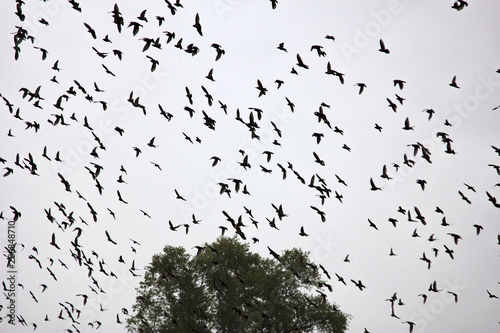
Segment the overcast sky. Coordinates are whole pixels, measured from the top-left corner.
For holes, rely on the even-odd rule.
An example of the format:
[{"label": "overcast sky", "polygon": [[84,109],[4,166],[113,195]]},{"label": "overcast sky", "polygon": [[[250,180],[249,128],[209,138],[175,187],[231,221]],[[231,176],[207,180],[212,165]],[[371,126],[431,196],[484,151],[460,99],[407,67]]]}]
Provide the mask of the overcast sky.
[{"label": "overcast sky", "polygon": [[[488,291],[500,298],[500,209],[488,200],[486,192],[500,200],[500,177],[491,165],[500,165],[500,154],[491,147],[500,147],[500,83],[500,46],[494,32],[500,31],[500,2],[473,1],[461,11],[452,8],[453,1],[280,1],[274,11],[269,0],[184,0],[173,16],[164,1],[123,1],[117,4],[125,23],[120,34],[113,20],[113,0],[81,4],[78,12],[65,0],[22,4],[24,21],[19,21],[14,0],[0,4],[1,54],[0,157],[5,160],[1,172],[14,171],[0,180],[1,242],[7,245],[7,223],[14,218],[11,206],[22,212],[15,229],[18,248],[16,263],[16,309],[30,327],[7,325],[7,300],[2,298],[0,331],[13,332],[36,331],[57,333],[73,327],[66,313],[58,319],[63,304],[72,303],[81,313],[77,328],[82,332],[94,331],[88,323],[102,322],[101,332],[125,332],[125,326],[116,323],[116,314],[125,323],[122,307],[131,311],[136,289],[153,254],[161,252],[165,245],[183,246],[195,255],[193,246],[214,241],[220,234],[219,226],[229,227],[228,235],[235,234],[222,211],[236,218],[242,214],[247,240],[260,239],[250,249],[268,257],[268,246],[277,252],[297,246],[311,253],[311,259],[329,270],[334,291],[327,296],[352,318],[347,332],[408,332],[407,320],[417,323],[413,332],[493,332],[499,330],[500,300],[488,297]],[[85,268],[70,256],[77,226],[83,230],[78,242],[95,265],[93,275],[103,292],[93,293],[89,286],[97,289]],[[22,41],[17,62],[12,38],[21,25],[35,41]],[[316,186],[323,178],[331,192],[323,205],[317,189],[308,186],[313,175]],[[235,119],[238,111],[247,124],[252,112],[260,139],[253,138],[247,126]],[[90,172],[96,170],[93,162],[103,167],[97,179],[104,189],[100,195]],[[66,218],[56,204],[63,204],[76,221],[65,229]],[[240,179],[251,195],[237,192],[231,178]],[[395,319],[388,300],[395,292],[404,305],[395,305]],[[161,49],[151,46],[144,52],[145,38],[159,39]],[[408,222],[408,210],[415,221],[417,207],[427,222]],[[38,167],[34,176],[26,166],[29,153]],[[232,195],[219,195],[219,183],[228,183]],[[282,205],[286,217],[280,222],[272,205]],[[182,226],[174,233],[167,222],[190,225],[188,235]],[[104,260],[105,272],[115,272],[116,278],[99,273],[98,262]],[[216,122],[214,130],[205,125],[203,111]],[[244,207],[251,209],[260,227],[255,229]],[[314,114],[322,108],[332,128]],[[444,131],[450,140],[449,147],[435,134]],[[246,155],[252,168],[246,170],[238,164]],[[195,56],[185,51],[190,43],[200,49]],[[2,280],[7,281],[6,260],[2,256]],[[367,289],[360,291],[350,280],[361,280]],[[193,26],[198,13],[203,37]],[[170,121],[160,114],[159,103],[172,117]],[[134,260],[139,276],[135,277],[128,271]],[[68,126],[53,124],[61,113]],[[143,25],[135,36],[129,22]],[[258,79],[268,92],[259,98]],[[218,61],[214,42],[225,51]],[[131,93],[144,110],[127,101]],[[431,164],[422,157],[422,146],[429,152]],[[50,210],[57,223],[48,221],[44,210]],[[326,74],[328,65],[343,77]],[[404,164],[404,155],[415,162],[412,168]],[[325,223],[311,205],[326,213]],[[427,290],[435,280],[440,293]],[[337,281],[334,272],[345,278],[347,286]],[[390,53],[379,52],[381,39]],[[40,129],[27,128],[27,122],[40,124]],[[214,98],[211,107],[202,87]],[[266,221],[275,218],[279,232]],[[186,86],[192,94],[193,104],[186,98]],[[88,204],[98,213],[94,223]],[[60,250],[50,245],[53,233]],[[71,186],[67,192],[58,172]],[[390,181],[381,177],[385,164]],[[370,179],[382,190],[371,191]],[[166,31],[176,35],[168,45]],[[78,293],[90,296],[86,306]],[[212,168],[212,155],[222,160]],[[154,71],[148,56],[159,62]],[[288,170],[284,180],[278,163]],[[324,134],[318,145],[313,133]],[[450,233],[462,236],[457,245]],[[401,90],[393,80],[405,80]],[[250,108],[262,109],[262,119]],[[428,270],[423,254],[433,262]],[[144,9],[147,22],[137,18]],[[308,68],[298,66],[297,54]],[[302,225],[309,237],[298,235]],[[313,151],[325,164],[316,164]],[[263,151],[273,152],[269,163]],[[404,131],[406,118],[413,129]],[[214,81],[205,78],[212,68]],[[426,180],[424,191],[416,180]],[[321,45],[322,57],[312,46]],[[358,83],[367,84],[360,95]],[[107,241],[105,230],[117,244]],[[123,52],[121,61],[112,50]],[[193,225],[192,214],[202,222]],[[39,96],[29,100],[39,86]],[[454,260],[444,250],[453,249]],[[95,31],[95,40],[84,23]],[[174,47],[182,37],[182,49]],[[474,224],[483,227],[478,236]],[[118,201],[117,189],[126,203]],[[97,158],[89,155],[96,146]],[[186,105],[196,112],[190,117]],[[275,79],[284,81],[279,90]],[[394,113],[387,99],[397,106]],[[30,93],[23,99],[22,87]],[[398,219],[395,228],[388,219]],[[185,200],[176,199],[175,189]],[[165,19],[159,27],[157,15]],[[430,120],[427,108],[435,111]],[[348,185],[339,184],[336,174]],[[449,86],[455,76],[457,87]],[[295,105],[293,113],[286,98]],[[421,293],[429,297],[424,305]],[[42,156],[45,146],[49,160]],[[134,146],[142,151],[137,158]],[[304,178],[303,184],[292,171]],[[277,49],[281,42],[287,51]],[[422,145],[413,155],[417,142]],[[114,127],[124,130],[122,137]],[[121,254],[126,264],[117,261]]]}]

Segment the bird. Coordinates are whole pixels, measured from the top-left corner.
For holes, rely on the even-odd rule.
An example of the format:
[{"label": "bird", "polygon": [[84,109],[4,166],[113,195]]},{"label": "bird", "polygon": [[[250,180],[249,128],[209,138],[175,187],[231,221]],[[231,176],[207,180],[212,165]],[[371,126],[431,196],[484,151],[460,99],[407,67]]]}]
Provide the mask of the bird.
[{"label": "bird", "polygon": [[155,137],[153,137],[149,142],[147,145],[150,147],[155,148],[156,148],[159,146],[154,144]]},{"label": "bird", "polygon": [[136,158],[143,152],[137,147],[133,147],[133,151],[134,150],[136,154]]},{"label": "bird", "polygon": [[257,87],[256,87],[259,91],[259,96],[257,97],[260,97],[266,94],[267,90],[267,88],[263,87],[263,86],[260,80],[257,80]]},{"label": "bird", "polygon": [[193,26],[194,27],[195,27],[197,31],[200,36],[203,36],[202,29],[202,27],[200,23],[200,18],[198,12],[195,17],[195,22]]},{"label": "bird", "polygon": [[96,39],[97,38],[95,30],[88,24],[86,23],[84,23],[84,25],[87,29],[88,32],[92,35],[93,39]]},{"label": "bird", "polygon": [[366,288],[361,281],[362,280],[358,280],[358,282],[357,282],[352,279],[351,278],[351,282],[353,282],[356,286],[357,287],[361,290],[359,291],[363,291]]},{"label": "bird", "polygon": [[143,25],[137,22],[131,21],[128,26],[128,27],[132,27],[133,29],[133,36],[136,36],[139,31],[140,28],[144,26]]},{"label": "bird", "polygon": [[480,225],[476,224],[472,225],[476,228],[476,235],[479,235],[480,233],[483,229],[484,228]]},{"label": "bird", "polygon": [[51,245],[58,249],[59,251],[60,249],[61,248],[57,245],[55,237],[55,233],[53,233],[51,239],[50,245]]},{"label": "bird", "polygon": [[406,81],[399,79],[394,79],[393,81],[394,87],[398,87],[401,91],[403,89],[405,84],[406,84]]},{"label": "bird", "polygon": [[305,234],[304,228],[305,227],[301,226],[299,235],[302,236],[307,237],[310,235],[306,233]]},{"label": "bird", "polygon": [[428,239],[429,242],[432,242],[438,240],[434,237],[434,233],[433,235],[432,233]]},{"label": "bird", "polygon": [[105,230],[105,234],[107,238],[107,240],[111,243],[115,245],[117,245],[117,243],[111,239],[111,238],[107,230]]},{"label": "bird", "polygon": [[209,72],[205,77],[206,78],[211,81],[214,82],[215,82],[215,79],[213,77],[213,68],[211,68]]},{"label": "bird", "polygon": [[471,204],[471,201],[460,191],[458,191],[459,195],[461,196],[462,200],[466,201],[468,204]]},{"label": "bird", "polygon": [[397,94],[395,94],[396,98],[401,105],[403,105],[403,103],[406,99],[402,97]]},{"label": "bird", "polygon": [[326,52],[323,51],[323,46],[319,45],[313,45],[312,44],[310,52],[311,51],[315,50],[317,53],[319,57],[323,57],[326,56]]},{"label": "bird", "polygon": [[154,72],[159,64],[159,61],[155,59],[148,55],[146,57],[150,60],[151,64],[151,72]]},{"label": "bird", "polygon": [[387,98],[386,99],[389,104],[389,106],[396,114],[397,110],[397,106],[394,102],[393,103],[391,99]]},{"label": "bird", "polygon": [[381,49],[377,50],[383,53],[388,54],[390,53],[389,49],[386,48],[385,45],[384,41],[381,38],[379,42],[380,48]]},{"label": "bird", "polygon": [[122,203],[128,204],[128,202],[127,202],[123,199],[119,190],[117,190],[118,199],[120,202],[124,202]]},{"label": "bird", "polygon": [[215,48],[216,52],[216,56],[215,61],[221,60],[220,59],[225,53],[225,51],[219,44],[215,43],[214,43],[210,46],[214,48]]},{"label": "bird", "polygon": [[277,206],[272,203],[271,204],[272,206],[275,210],[278,215],[279,220],[281,221],[283,217],[287,217],[288,215],[283,212],[283,208],[281,204],[280,204],[278,208]]},{"label": "bird", "polygon": [[313,155],[315,159],[315,162],[323,166],[325,166],[325,162],[320,158],[316,152],[313,152]]},{"label": "bird", "polygon": [[285,47],[283,42],[279,43],[279,44],[277,48],[278,49],[285,52],[288,52],[286,48]]},{"label": "bird", "polygon": [[414,126],[410,126],[410,122],[408,116],[405,120],[405,123],[403,128],[401,129],[406,130],[414,130]]},{"label": "bird", "polygon": [[348,186],[344,180],[340,178],[336,173],[335,175],[336,177],[338,182],[343,185],[347,187]]},{"label": "bird", "polygon": [[322,222],[326,222],[326,213],[320,210],[317,207],[313,206],[309,206],[314,210],[320,215]]},{"label": "bird", "polygon": [[390,178],[387,174],[387,169],[386,165],[383,166],[382,175],[379,177],[389,180],[393,178],[391,176]]},{"label": "bird", "polygon": [[298,53],[296,57],[297,59],[297,66],[301,67],[305,69],[309,69],[309,66],[304,63],[300,55]]},{"label": "bird", "polygon": [[370,183],[372,192],[373,191],[382,190],[382,188],[376,186],[374,183],[372,178],[370,178]]},{"label": "bird", "polygon": [[111,75],[113,76],[117,76],[112,72],[103,64],[102,65],[102,66],[105,70],[106,73]]},{"label": "bird", "polygon": [[113,55],[117,56],[120,61],[121,61],[123,56],[123,52],[121,50],[115,49],[113,51]]},{"label": "bird", "polygon": [[394,218],[388,218],[388,221],[392,223],[395,228],[396,228],[396,223],[398,223],[398,220]]},{"label": "bird", "polygon": [[316,142],[318,145],[321,141],[321,140],[324,136],[324,134],[322,133],[313,133],[312,136],[316,138]]},{"label": "bird", "polygon": [[467,189],[472,191],[475,192],[476,192],[475,188],[465,183],[464,184],[467,188]]},{"label": "bird", "polygon": [[359,88],[358,94],[361,95],[366,88],[366,84],[364,83],[357,83],[353,86],[358,86]]},{"label": "bird", "polygon": [[151,217],[148,213],[141,209],[139,211],[145,216],[149,218],[151,218]]},{"label": "bird", "polygon": [[500,148],[496,147],[492,145],[491,146],[491,147],[495,152],[497,154],[500,156]]},{"label": "bird", "polygon": [[409,321],[406,321],[402,323],[407,323],[409,326],[409,332],[412,333],[415,325],[417,325],[413,322]]},{"label": "bird", "polygon": [[177,189],[174,189],[174,191],[176,195],[176,199],[182,200],[185,201],[187,200],[181,196],[178,192]]},{"label": "bird", "polygon": [[197,220],[194,213],[193,215],[192,213],[192,223],[195,224],[199,224],[199,222],[203,221],[201,220]]},{"label": "bird", "polygon": [[426,180],[422,179],[418,179],[417,178],[416,183],[420,185],[423,192],[425,190]]},{"label": "bird", "polygon": [[469,4],[466,1],[462,0],[456,0],[451,7],[452,8],[458,11],[460,11],[464,9]]},{"label": "bird", "polygon": [[460,87],[457,85],[456,80],[456,76],[454,76],[451,83],[449,85],[452,87],[459,89]]},{"label": "bird", "polygon": [[486,290],[488,294],[489,298],[494,298],[498,299],[498,297],[496,295],[492,294],[487,290]]},{"label": "bird", "polygon": [[432,109],[425,109],[421,112],[426,112],[428,115],[428,120],[430,121],[433,116],[433,114],[436,112]]},{"label": "bird", "polygon": [[369,226],[375,229],[376,230],[378,230],[377,226],[368,218]]},{"label": "bird", "polygon": [[455,244],[458,245],[458,241],[461,239],[462,239],[460,235],[453,233],[448,233],[448,236],[449,234],[452,238],[453,237]]}]

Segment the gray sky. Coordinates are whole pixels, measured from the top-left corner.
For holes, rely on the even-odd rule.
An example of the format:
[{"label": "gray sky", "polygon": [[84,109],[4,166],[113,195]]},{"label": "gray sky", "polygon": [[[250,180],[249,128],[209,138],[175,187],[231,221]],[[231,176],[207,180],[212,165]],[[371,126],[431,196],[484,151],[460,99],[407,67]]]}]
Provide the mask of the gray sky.
[{"label": "gray sky", "polygon": [[[24,22],[15,15],[15,2],[0,4],[1,35],[0,92],[13,106],[14,113],[1,101],[0,154],[13,173],[0,179],[1,243],[7,242],[7,223],[13,216],[10,205],[23,213],[16,226],[17,241],[25,246],[17,255],[17,290],[16,307],[31,327],[10,326],[4,317],[0,331],[16,332],[32,331],[35,322],[40,332],[58,332],[71,327],[71,319],[58,320],[62,302],[70,302],[81,311],[79,330],[92,331],[87,322],[101,321],[105,332],[123,332],[125,326],[115,323],[117,312],[124,323],[123,307],[130,311],[140,279],[128,271],[133,261],[141,270],[166,244],[184,246],[194,255],[193,246],[214,241],[220,233],[219,225],[230,226],[222,214],[223,209],[235,218],[243,214],[246,236],[260,239],[250,249],[268,257],[267,245],[277,252],[296,246],[311,252],[311,258],[329,271],[334,291],[327,296],[353,317],[348,332],[408,332],[408,320],[416,323],[414,332],[492,332],[499,329],[500,300],[488,297],[487,290],[500,297],[499,229],[500,210],[487,200],[486,191],[500,199],[499,174],[487,164],[500,165],[500,157],[490,146],[500,147],[500,110],[492,110],[500,104],[499,46],[494,34],[500,27],[497,16],[500,4],[492,1],[475,1],[460,11],[451,8],[453,1],[371,1],[367,3],[339,1],[281,1],[273,11],[269,0],[184,1],[173,17],[163,1],[118,2],[125,24],[120,34],[112,20],[113,1],[83,4],[79,13],[63,0],[23,4]],[[87,268],[78,266],[69,250],[76,235],[75,226],[83,229],[79,242],[95,264],[93,276],[105,293],[93,294]],[[247,127],[234,119],[238,108],[244,121],[249,121],[250,106],[264,110],[256,132],[261,140],[252,139]],[[76,220],[66,231],[49,222],[43,209],[50,209],[58,223],[66,221],[54,202],[63,203]],[[307,186],[313,174],[322,177],[333,192],[323,206],[316,190]],[[36,41],[23,41],[18,61],[14,61],[13,34],[22,25]],[[37,166],[38,177],[15,165],[16,155],[27,159],[30,152]],[[19,91],[23,86],[33,93],[40,85],[40,110]],[[408,222],[408,216],[397,212],[400,205],[414,217],[417,206],[428,224]],[[104,167],[97,179],[104,189],[101,196],[87,168],[94,170],[91,162]],[[315,114],[321,105],[332,126],[344,131],[342,135],[317,120]],[[277,162],[286,167],[289,161],[306,182],[304,186],[289,169],[284,181]],[[410,145],[418,142],[430,150],[430,165]],[[173,46],[181,39],[184,50],[191,42],[201,50],[195,57]],[[397,319],[392,317],[389,299],[395,292],[405,305],[395,307]],[[230,178],[242,179],[251,195],[237,193]],[[456,155],[450,154],[436,132],[447,132]],[[107,107],[87,101],[73,80],[78,81],[95,101],[106,101]],[[144,38],[160,38],[161,50],[152,46],[143,53]],[[169,230],[168,222],[190,225],[189,233]],[[216,121],[215,132],[204,125],[202,110]],[[328,61],[332,69],[344,74],[344,84],[335,76],[325,74]],[[280,222],[271,204],[282,205],[287,216]],[[219,194],[219,182],[230,184],[231,197]],[[113,271],[119,279],[100,274],[98,263],[102,259],[107,272]],[[95,224],[86,202],[78,197],[77,190],[99,214]],[[250,208],[260,227],[256,230],[242,207]],[[63,93],[69,96],[61,111],[53,106]],[[131,91],[147,113],[127,102]],[[49,124],[61,112],[69,126]],[[243,160],[242,149],[252,167],[246,171],[236,163]],[[40,131],[25,130],[25,121],[40,123]],[[226,52],[218,61],[212,43],[218,43]],[[199,12],[203,37],[192,26]],[[143,26],[133,37],[130,21],[140,22]],[[174,116],[169,122],[160,113],[158,104]],[[326,213],[325,224],[310,206],[315,206]],[[258,98],[257,79],[269,91]],[[209,106],[201,85],[214,97],[213,106]],[[280,231],[270,228],[266,219],[276,218]],[[404,155],[416,162],[412,169],[402,163]],[[361,280],[367,288],[361,292],[350,280]],[[326,56],[320,57],[310,46],[321,45]],[[167,45],[165,31],[175,32],[175,38]],[[402,90],[392,84],[395,79],[407,81]],[[160,62],[154,73],[147,55]],[[188,86],[193,96],[193,106],[188,101],[184,87]],[[319,145],[311,135],[316,132],[325,134]],[[378,52],[380,38],[391,53]],[[297,67],[297,53],[310,68]],[[370,192],[370,178],[383,190]],[[83,23],[93,27],[98,37],[94,40]],[[67,193],[58,172],[72,185]],[[415,130],[402,130],[407,117]],[[222,159],[214,168],[209,159],[215,155]],[[421,258],[424,253],[432,262],[430,270]],[[380,178],[384,164],[391,180]],[[113,53],[114,48],[124,52],[121,62]],[[388,105],[387,97],[398,106],[396,114]],[[191,119],[183,107],[189,106],[196,111]],[[459,234],[462,239],[456,245],[449,233]],[[347,287],[337,281],[334,272],[346,279]],[[148,22],[136,19],[145,8]],[[6,299],[2,299],[1,316],[6,317]],[[434,280],[440,293],[427,291]],[[45,61],[36,45],[49,51]],[[454,261],[445,252],[445,245],[454,251]],[[315,163],[314,152],[325,162],[325,166]],[[79,294],[88,294],[89,300],[85,307]],[[204,78],[213,67],[214,82]],[[60,250],[50,245],[53,232]],[[436,111],[429,121],[423,109]],[[92,132],[101,140],[106,150],[100,149]],[[362,95],[355,83],[367,84]],[[192,214],[202,221],[196,226],[191,221]],[[301,225],[310,236],[298,236]],[[219,107],[219,101],[227,105],[228,115]],[[416,181],[427,180],[424,192]],[[455,75],[459,89],[449,86]],[[105,230],[118,245],[106,241]],[[160,27],[155,16],[162,16],[166,19]],[[156,149],[146,145],[155,136]],[[269,163],[263,151],[274,152]],[[109,55],[101,59],[92,48]],[[113,129],[117,126],[125,131],[122,137]],[[77,96],[65,93],[73,85]],[[347,187],[337,182],[336,175],[346,181]],[[176,199],[175,188],[187,201]],[[342,203],[335,198],[335,190],[343,196]],[[50,69],[58,59],[60,71]],[[271,121],[283,132],[279,138]],[[133,146],[143,151],[136,159]],[[127,204],[118,201],[117,189],[121,194]],[[28,256],[39,258],[42,269]],[[276,49],[282,41],[288,52]],[[272,170],[271,174],[262,172],[260,165]],[[49,274],[47,266],[56,274],[57,282]],[[18,107],[22,121],[13,117]],[[396,229],[387,219],[398,219]],[[478,236],[474,224],[484,227]],[[42,157],[44,146],[51,161]],[[401,105],[394,94],[406,98]],[[285,98],[295,105],[293,114]],[[277,90],[276,78],[285,83]],[[448,291],[458,294],[457,304]],[[419,293],[429,296],[425,305]],[[38,21],[43,18],[50,23],[47,27]],[[63,162],[53,160],[58,151]],[[95,146],[98,158],[89,155]],[[92,130],[84,128],[84,116]],[[127,184],[116,182],[120,174]],[[106,74],[102,63],[115,75]],[[95,81],[104,92],[93,89]],[[460,198],[459,190],[472,204]],[[379,228],[370,228],[368,218]],[[441,226],[443,216],[450,225]],[[388,256],[392,247],[397,256]],[[107,34],[112,43],[102,41]],[[419,237],[411,237],[416,227]],[[427,241],[432,233],[437,241]],[[126,264],[117,262],[121,254]],[[439,206],[445,215],[434,211]]]}]

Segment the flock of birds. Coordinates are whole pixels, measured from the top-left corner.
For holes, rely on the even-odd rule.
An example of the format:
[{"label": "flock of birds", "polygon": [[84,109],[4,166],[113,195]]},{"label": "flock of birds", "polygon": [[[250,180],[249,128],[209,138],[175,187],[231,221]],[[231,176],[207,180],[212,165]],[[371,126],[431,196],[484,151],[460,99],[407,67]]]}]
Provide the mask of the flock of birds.
[{"label": "flock of birds", "polygon": [[[14,46],[13,58],[18,62],[33,49],[41,53],[38,66],[48,66],[54,74],[49,82],[19,87],[17,95],[0,91],[4,103],[2,116],[12,127],[3,140],[21,146],[25,131],[50,133],[56,128],[68,128],[89,133],[95,142],[83,167],[88,174],[86,182],[93,185],[75,183],[73,174],[62,171],[67,159],[60,151],[54,151],[47,145],[40,151],[31,151],[25,155],[6,156],[0,151],[4,181],[14,177],[54,177],[70,204],[57,199],[41,213],[53,232],[48,243],[55,254],[44,260],[50,251],[41,246],[18,244],[18,256],[23,256],[28,250],[27,263],[19,259],[22,264],[35,266],[41,283],[36,289],[25,290],[23,283],[18,283],[21,293],[28,292],[35,304],[49,292],[57,293],[57,283],[76,274],[84,275],[89,283],[82,290],[76,286],[70,299],[57,302],[57,314],[45,313],[42,321],[63,321],[67,332],[80,332],[85,327],[100,329],[101,320],[83,321],[80,317],[90,299],[106,292],[102,286],[106,279],[117,279],[116,264],[127,266],[128,275],[142,277],[133,257],[142,242],[129,237],[125,244],[117,240],[122,237],[107,230],[97,237],[115,247],[128,248],[132,254],[121,254],[116,258],[105,257],[96,250],[88,250],[84,235],[93,231],[93,223],[101,223],[105,214],[118,221],[121,207],[135,205],[126,195],[133,182],[125,164],[117,170],[106,170],[101,161],[114,158],[105,137],[100,137],[90,112],[84,113],[74,109],[75,102],[87,104],[94,114],[107,111],[111,106],[104,96],[108,87],[98,81],[102,76],[120,79],[118,65],[110,59],[126,62],[128,54],[112,43],[117,35],[129,34],[135,41],[145,28],[154,28],[162,32],[152,37],[142,36],[140,49],[152,72],[163,66],[165,57],[155,56],[160,52],[176,52],[181,56],[194,57],[203,52],[211,52],[214,62],[223,62],[226,52],[232,52],[215,41],[210,43],[210,50],[197,46],[199,40],[208,38],[203,34],[204,19],[197,13],[191,20],[198,39],[189,42],[178,36],[183,32],[162,30],[170,18],[185,9],[180,0],[173,2],[166,0],[164,14],[153,14],[146,8],[134,17],[126,17],[117,3],[110,9],[109,18],[116,31],[103,31],[85,22],[77,23],[88,35],[84,43],[91,43],[92,49],[102,63],[95,81],[90,83],[72,77],[69,84],[63,85],[64,67],[72,65],[69,60],[58,59],[55,52],[37,43],[37,38],[24,28],[24,1],[16,0],[16,13],[19,23],[13,32]],[[130,107],[154,121],[174,122],[178,119],[203,125],[214,134],[219,122],[234,122],[234,130],[248,131],[249,140],[261,141],[261,128],[273,128],[272,147],[262,151],[260,156],[253,156],[243,149],[239,149],[240,158],[235,161],[243,174],[255,169],[288,182],[299,182],[306,193],[312,193],[317,203],[304,207],[317,215],[318,222],[328,223],[327,207],[330,199],[343,203],[343,190],[348,187],[349,175],[339,175],[317,151],[304,152],[303,159],[310,159],[320,171],[300,170],[293,162],[278,159],[280,148],[286,145],[285,131],[274,121],[269,119],[264,108],[239,106],[232,108],[223,101],[224,96],[217,97],[210,93],[210,85],[217,81],[212,67],[202,79],[205,83],[201,87],[185,86],[184,108],[175,110],[164,104],[150,105],[131,90],[126,101]],[[448,222],[444,211],[437,206],[432,214],[416,206],[398,208],[387,220],[395,229],[405,220],[416,225],[411,237],[420,238],[429,221],[439,219],[447,237],[439,240],[434,233],[426,236],[431,247],[422,253],[420,259],[429,271],[441,250],[454,260],[455,249],[463,240]],[[235,234],[244,241],[260,242],[256,232],[268,228],[282,230],[285,219],[293,219],[292,208],[274,202],[267,205],[275,211],[263,219],[257,217],[256,210],[243,206],[240,214],[225,210],[220,211],[221,222],[213,225],[222,235]],[[420,159],[431,165],[433,151],[420,142],[408,143],[408,151],[397,161],[391,161],[381,166],[381,174],[366,178],[366,190],[383,191],[402,167],[413,168]],[[333,120],[331,103],[321,102],[310,115],[317,123],[317,129],[309,135],[318,148],[338,142],[345,135],[341,125]],[[289,77],[275,80],[272,85],[259,78],[255,78],[255,99],[260,100],[272,95],[304,72],[313,70],[297,52],[288,58],[291,64]],[[230,203],[237,195],[241,201],[250,195],[254,185],[242,178],[230,177],[217,183],[220,196]],[[161,163],[143,160],[145,150],[161,151],[162,143],[153,135],[140,144],[129,147],[130,156],[159,172],[163,171]],[[396,91],[393,97],[385,97],[390,111],[397,113],[407,100],[403,96],[406,81],[395,77],[393,84]],[[190,229],[206,223],[193,212],[185,223],[167,222],[172,233],[181,230],[188,236]],[[409,326],[410,333],[416,326],[415,322],[398,317],[397,306],[405,305],[395,292],[387,300],[390,304],[390,316]],[[349,73],[341,73],[329,60],[323,66],[325,75],[336,77],[338,88],[347,86]],[[470,206],[480,190],[464,182],[457,190],[457,196]],[[10,220],[28,223],[22,219],[22,212],[30,207],[12,207],[0,213],[3,226]],[[424,304],[432,294],[443,292],[453,295],[455,303],[460,301],[456,291],[439,289],[436,279],[419,296]],[[37,320],[34,313],[23,313],[20,307],[16,319],[19,324],[36,329],[44,323]],[[446,132],[438,132],[443,152],[449,155],[457,154],[452,135]],[[361,292],[367,288],[359,277],[346,278],[335,272],[338,287],[350,284]],[[494,192],[500,183],[491,183],[491,189],[483,190],[483,200],[489,201],[493,207],[500,208],[500,200]],[[169,195],[174,202],[190,202],[189,189],[173,188]],[[203,145],[204,135],[180,132],[178,137],[193,145]],[[491,145],[491,151],[498,159],[488,164],[500,177],[500,144]],[[214,154],[207,162],[206,168],[216,170],[227,160]],[[113,140],[125,138],[130,130],[116,123],[113,127]],[[356,89],[358,96],[371,88],[364,82],[350,82],[350,89]],[[313,44],[308,52],[316,52],[319,59],[327,57],[325,45]],[[500,292],[499,286],[491,286],[483,291],[486,298],[497,299]],[[392,45],[387,45],[380,38],[378,52],[390,58]],[[122,326],[130,311],[125,307],[113,315]],[[286,110],[291,113],[311,112],[301,110],[286,96]],[[114,189],[102,186],[102,174],[117,180]],[[1,326],[7,327],[5,298],[0,304]],[[435,121],[435,111],[429,108],[421,111],[428,122]],[[86,7],[73,0],[67,4],[76,12],[83,13]],[[106,212],[95,207],[100,198],[110,198]],[[400,129],[407,131],[417,130],[407,116]],[[379,232],[380,223],[368,217],[366,227]],[[288,57],[287,44],[280,42],[272,52],[280,52]],[[450,78],[449,89],[460,89],[460,79],[456,77]],[[467,2],[459,0],[451,7],[459,12],[468,6]],[[306,225],[301,225],[296,232],[302,237],[309,237]],[[426,179],[416,179],[419,190],[426,191]],[[374,134],[383,135],[384,127],[374,122]],[[47,17],[38,20],[41,29],[52,24]],[[478,236],[483,230],[483,226],[478,222],[471,225]],[[325,42],[335,46],[335,36],[325,35]],[[147,219],[157,219],[144,209],[137,209]],[[352,148],[344,142],[339,148],[350,154]],[[267,244],[270,255],[279,260],[279,254]],[[323,275],[329,280],[333,276],[322,266]],[[278,1],[271,0],[272,9],[277,9]],[[51,92],[58,92],[59,96],[51,100]],[[451,129],[453,125],[446,119],[444,125]],[[389,256],[398,256],[391,246]],[[4,296],[9,288],[3,281]],[[351,263],[348,253],[343,262]],[[204,251],[204,246],[196,246],[197,251]],[[108,311],[100,303],[100,312]]]}]

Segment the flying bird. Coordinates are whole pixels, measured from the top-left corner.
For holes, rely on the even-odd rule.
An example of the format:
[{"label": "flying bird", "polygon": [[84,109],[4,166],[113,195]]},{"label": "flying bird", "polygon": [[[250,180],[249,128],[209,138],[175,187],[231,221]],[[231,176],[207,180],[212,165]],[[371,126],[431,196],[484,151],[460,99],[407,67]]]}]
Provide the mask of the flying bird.
[{"label": "flying bird", "polygon": [[457,0],[452,6],[451,8],[456,9],[454,10],[460,11],[464,9],[464,8],[468,6],[468,3],[466,1],[462,0]]},{"label": "flying bird", "polygon": [[386,48],[385,45],[384,41],[381,38],[379,42],[380,48],[381,49],[377,50],[383,53],[388,54],[390,53],[389,49]]},{"label": "flying bird", "polygon": [[357,86],[359,87],[359,91],[358,94],[361,95],[366,87],[366,84],[364,83],[357,83],[353,86]]},{"label": "flying bird", "polygon": [[301,67],[305,69],[309,69],[309,66],[304,63],[300,55],[298,53],[296,57],[297,59],[297,66]]},{"label": "flying bird", "polygon": [[372,178],[370,178],[370,183],[372,192],[373,191],[382,190],[382,188],[378,187],[374,184],[374,182]]},{"label": "flying bird", "polygon": [[55,237],[55,233],[53,233],[51,239],[50,245],[51,245],[58,249],[59,251],[60,249],[61,248],[57,245]]},{"label": "flying bird", "polygon": [[115,245],[117,245],[117,243],[111,239],[111,238],[107,230],[105,230],[105,234],[107,238],[108,241]]},{"label": "flying bird", "polygon": [[255,88],[259,90],[259,96],[257,97],[260,97],[266,94],[267,90],[267,88],[263,87],[263,86],[260,80],[257,80],[257,85],[259,85]]},{"label": "flying bird", "polygon": [[195,27],[200,36],[203,36],[202,29],[202,25],[201,27],[200,20],[198,12],[195,17],[195,24],[192,26]]},{"label": "flying bird", "polygon": [[454,76],[451,83],[449,85],[452,87],[459,89],[460,87],[457,85],[456,80],[456,76]]}]

